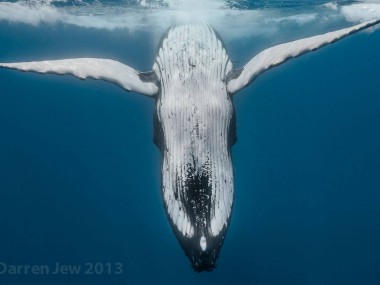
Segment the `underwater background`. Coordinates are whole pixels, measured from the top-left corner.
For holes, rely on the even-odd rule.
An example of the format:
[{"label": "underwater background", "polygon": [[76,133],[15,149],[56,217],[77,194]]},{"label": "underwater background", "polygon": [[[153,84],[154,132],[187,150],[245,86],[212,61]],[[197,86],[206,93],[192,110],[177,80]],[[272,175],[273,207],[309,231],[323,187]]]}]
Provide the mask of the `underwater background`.
[{"label": "underwater background", "polygon": [[[233,148],[235,183],[235,200],[231,223],[215,269],[212,273],[195,273],[171,230],[163,208],[160,190],[160,152],[153,143],[153,99],[127,92],[112,84],[91,80],[81,81],[71,76],[41,75],[0,69],[0,284],[244,284],[380,284],[380,29],[376,28],[350,36],[334,44],[292,60],[261,75],[255,82],[235,96],[238,141]],[[35,0],[0,2],[0,62],[24,61],[78,57],[97,57],[115,59],[142,71],[151,70],[160,36],[173,24],[202,21],[212,25],[222,37],[235,67],[240,67],[261,50],[277,44],[339,29],[380,16],[380,1],[199,1],[122,1]],[[111,272],[68,274],[4,274],[4,265],[46,265],[54,269],[56,264],[112,267]]]}]

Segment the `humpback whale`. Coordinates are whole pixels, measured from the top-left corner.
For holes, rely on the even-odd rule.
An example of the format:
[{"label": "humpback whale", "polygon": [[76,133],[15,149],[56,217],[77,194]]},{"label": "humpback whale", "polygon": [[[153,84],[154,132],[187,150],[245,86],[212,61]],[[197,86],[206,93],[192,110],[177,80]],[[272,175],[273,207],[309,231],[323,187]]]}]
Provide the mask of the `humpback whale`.
[{"label": "humpback whale", "polygon": [[40,73],[70,74],[82,79],[88,78],[104,80],[116,84],[127,91],[131,91],[155,98],[154,125],[154,141],[161,153],[161,189],[164,207],[174,233],[189,259],[195,271],[210,271],[215,267],[215,263],[226,235],[232,212],[234,194],[233,171],[231,148],[236,141],[235,122],[235,112],[233,104],[233,95],[251,83],[264,72],[289,60],[332,43],[347,36],[380,23],[380,19],[359,24],[345,29],[277,45],[264,50],[252,58],[247,64],[240,68],[234,68],[222,40],[213,28],[203,23],[174,26],[169,29],[160,41],[152,70],[148,72],[140,72],[122,63],[110,59],[86,58],[10,63],[0,63],[0,67]]}]

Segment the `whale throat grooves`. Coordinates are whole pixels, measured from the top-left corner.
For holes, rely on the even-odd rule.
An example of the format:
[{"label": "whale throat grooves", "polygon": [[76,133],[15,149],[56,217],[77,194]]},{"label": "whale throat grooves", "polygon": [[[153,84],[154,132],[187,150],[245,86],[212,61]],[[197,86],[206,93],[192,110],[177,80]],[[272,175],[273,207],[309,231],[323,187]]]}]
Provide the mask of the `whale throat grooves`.
[{"label": "whale throat grooves", "polygon": [[235,127],[235,114],[231,98],[227,91],[225,81],[226,75],[232,70],[232,65],[221,41],[212,28],[206,25],[198,25],[188,25],[171,28],[161,41],[153,69],[159,79],[161,88],[156,100],[154,141],[161,150],[162,194],[166,211],[174,232],[196,271],[211,270],[215,267],[215,261],[225,236],[231,214],[233,199],[233,173],[230,148],[236,140]]}]

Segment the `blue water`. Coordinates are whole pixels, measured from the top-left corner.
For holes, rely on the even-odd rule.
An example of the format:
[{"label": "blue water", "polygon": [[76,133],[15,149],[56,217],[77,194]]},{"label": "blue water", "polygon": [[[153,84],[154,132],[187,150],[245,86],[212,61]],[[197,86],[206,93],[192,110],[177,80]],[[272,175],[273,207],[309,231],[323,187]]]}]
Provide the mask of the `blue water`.
[{"label": "blue water", "polygon": [[[88,80],[84,82],[69,76],[42,75],[0,69],[0,262],[9,265],[47,265],[54,269],[56,263],[83,266],[87,263],[112,264],[112,274],[71,274],[67,275],[17,274],[0,274],[0,284],[292,284],[380,284],[380,179],[380,80],[380,30],[369,33],[359,33],[330,46],[288,62],[262,75],[249,87],[233,97],[237,113],[238,142],[233,148],[235,176],[235,201],[231,224],[214,272],[201,274],[193,272],[167,221],[160,193],[160,155],[152,140],[154,99],[126,92],[116,86],[99,81]],[[150,70],[158,41],[158,37],[146,28],[136,31],[125,28],[110,29],[82,27],[59,22],[32,24],[0,20],[0,62],[77,57],[105,57],[125,62],[139,70]],[[236,66],[242,65],[259,51],[276,43],[353,25],[340,17],[334,21],[320,21],[303,24],[278,22],[279,30],[272,37],[257,33],[235,39],[226,35],[225,44]],[[304,1],[270,1],[254,2],[244,1],[244,9],[276,9],[274,13],[285,14],[319,11],[324,1],[318,1],[314,6]],[[130,1],[120,2],[102,1],[103,5],[137,5]],[[117,262],[123,265],[122,275],[114,273]],[[74,3],[54,5],[63,10]]]}]

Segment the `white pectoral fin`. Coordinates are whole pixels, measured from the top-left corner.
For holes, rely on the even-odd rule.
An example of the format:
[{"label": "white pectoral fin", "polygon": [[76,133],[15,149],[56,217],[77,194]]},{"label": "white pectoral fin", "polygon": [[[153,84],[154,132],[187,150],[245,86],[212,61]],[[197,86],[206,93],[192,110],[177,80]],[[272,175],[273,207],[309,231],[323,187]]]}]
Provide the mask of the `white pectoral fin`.
[{"label": "white pectoral fin", "polygon": [[299,40],[274,46],[263,51],[258,54],[247,63],[242,69],[233,71],[227,78],[227,91],[232,94],[237,92],[245,87],[255,80],[258,76],[267,70],[279,65],[292,58],[297,57],[308,52],[313,51],[324,46],[335,42],[347,36],[380,23],[380,19],[370,21],[337,31],[331,32],[325,34]]},{"label": "white pectoral fin", "polygon": [[153,96],[158,93],[158,87],[154,79],[145,73],[141,73],[126,65],[114,60],[93,58],[77,58],[75,59],[54,60],[48,61],[20,62],[18,63],[0,63],[0,67],[19,70],[22,71],[28,71],[40,73],[65,74],[71,74],[81,79],[92,78],[107,81],[116,84],[126,90],[136,92],[144,95]]}]

